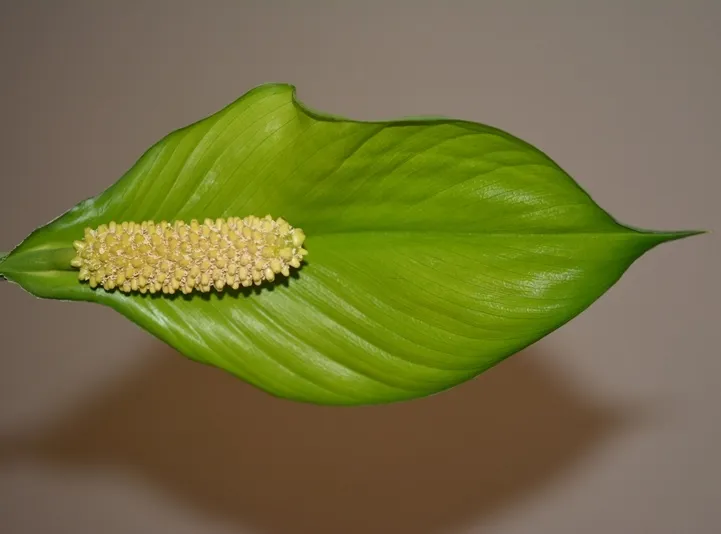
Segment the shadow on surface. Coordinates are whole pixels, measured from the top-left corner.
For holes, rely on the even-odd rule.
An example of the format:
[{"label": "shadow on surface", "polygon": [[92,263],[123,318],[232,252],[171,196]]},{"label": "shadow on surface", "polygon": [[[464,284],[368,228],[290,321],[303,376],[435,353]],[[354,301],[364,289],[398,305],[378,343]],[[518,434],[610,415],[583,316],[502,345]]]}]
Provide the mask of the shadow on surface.
[{"label": "shadow on surface", "polygon": [[136,471],[184,503],[202,512],[271,534],[353,534],[377,532],[400,534],[434,534],[470,521],[478,521],[533,494],[616,431],[623,421],[616,413],[597,406],[551,375],[538,360],[536,349],[526,350],[460,387],[432,397],[396,405],[354,408],[335,408],[298,404],[273,398],[220,371],[190,362],[160,343],[153,344],[153,366],[122,383],[42,435],[28,441],[0,444],[0,462],[6,463],[15,455],[80,467],[110,466]]}]

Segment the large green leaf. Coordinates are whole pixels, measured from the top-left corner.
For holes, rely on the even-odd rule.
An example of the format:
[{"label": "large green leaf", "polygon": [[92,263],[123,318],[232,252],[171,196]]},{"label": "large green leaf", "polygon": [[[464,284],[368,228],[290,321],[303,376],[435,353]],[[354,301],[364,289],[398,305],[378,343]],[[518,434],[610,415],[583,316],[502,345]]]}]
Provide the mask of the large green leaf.
[{"label": "large green leaf", "polygon": [[[562,169],[540,151],[503,131],[476,123],[434,118],[363,123],[312,111],[297,100],[293,86],[275,84],[258,87],[216,114],[169,135],[148,150],[116,184],[34,232],[0,263],[0,273],[38,297],[90,301],[110,306],[194,360],[220,367],[275,395],[314,403],[357,404],[397,401],[431,394],[468,380],[564,324],[602,295],[640,255],[660,243],[692,234],[638,231],[616,223]],[[112,221],[183,220],[250,215],[281,217],[306,231],[309,254],[296,277],[258,288],[185,297],[109,292],[80,283],[71,264],[73,240],[82,238],[84,229]]]}]

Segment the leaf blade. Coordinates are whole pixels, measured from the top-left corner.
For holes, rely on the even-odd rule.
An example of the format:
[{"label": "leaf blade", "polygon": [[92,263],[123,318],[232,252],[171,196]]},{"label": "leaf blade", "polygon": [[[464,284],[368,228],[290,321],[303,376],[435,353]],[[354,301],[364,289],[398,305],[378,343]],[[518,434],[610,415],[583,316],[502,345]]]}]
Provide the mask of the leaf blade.
[{"label": "leaf blade", "polygon": [[[457,120],[440,118],[387,121],[357,121],[315,112],[297,100],[294,86],[276,84],[258,87],[217,113],[169,135],[151,147],[125,175],[108,189],[33,233],[0,264],[0,272],[37,296],[96,302],[113,308],[193,360],[222,368],[276,396],[324,404],[365,404],[397,401],[433,394],[469,379],[571,320],[611,287],[637,258],[660,243],[694,234],[644,232],[619,224],[550,158],[529,144],[493,127]],[[187,220],[267,213],[282,217],[307,231],[310,256],[298,275],[286,283],[256,291],[176,298],[94,291],[78,282],[69,265],[70,245],[85,228],[114,220]]]}]

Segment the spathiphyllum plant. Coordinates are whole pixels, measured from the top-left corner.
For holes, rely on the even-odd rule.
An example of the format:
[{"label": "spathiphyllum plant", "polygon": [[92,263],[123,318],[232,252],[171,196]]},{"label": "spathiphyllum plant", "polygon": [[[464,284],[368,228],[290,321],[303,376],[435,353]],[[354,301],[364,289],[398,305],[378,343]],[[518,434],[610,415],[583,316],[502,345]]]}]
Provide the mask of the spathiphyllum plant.
[{"label": "spathiphyllum plant", "polygon": [[155,144],[111,187],[34,231],[8,255],[0,255],[0,275],[38,297],[93,302],[111,307],[193,360],[216,366],[276,396],[313,403],[343,405],[385,403],[430,395],[468,380],[565,324],[608,290],[637,258],[657,245],[699,232],[648,232],[619,224],[543,152],[505,132],[479,123],[441,118],[419,118],[372,122],[356,121],[311,110],[296,98],[293,85],[273,84],[259,86],[214,115],[174,132]]}]

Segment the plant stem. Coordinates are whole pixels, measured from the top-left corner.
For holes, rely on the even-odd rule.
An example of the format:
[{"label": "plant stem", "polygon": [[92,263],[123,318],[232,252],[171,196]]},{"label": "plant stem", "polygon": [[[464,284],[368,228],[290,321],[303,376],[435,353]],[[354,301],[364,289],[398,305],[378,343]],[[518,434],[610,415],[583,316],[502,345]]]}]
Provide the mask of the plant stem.
[{"label": "plant stem", "polygon": [[[4,253],[0,252],[0,263],[1,265],[4,260],[9,254],[10,253]],[[0,282],[5,281],[6,281],[6,278],[2,275],[4,274],[0,273]]]}]

